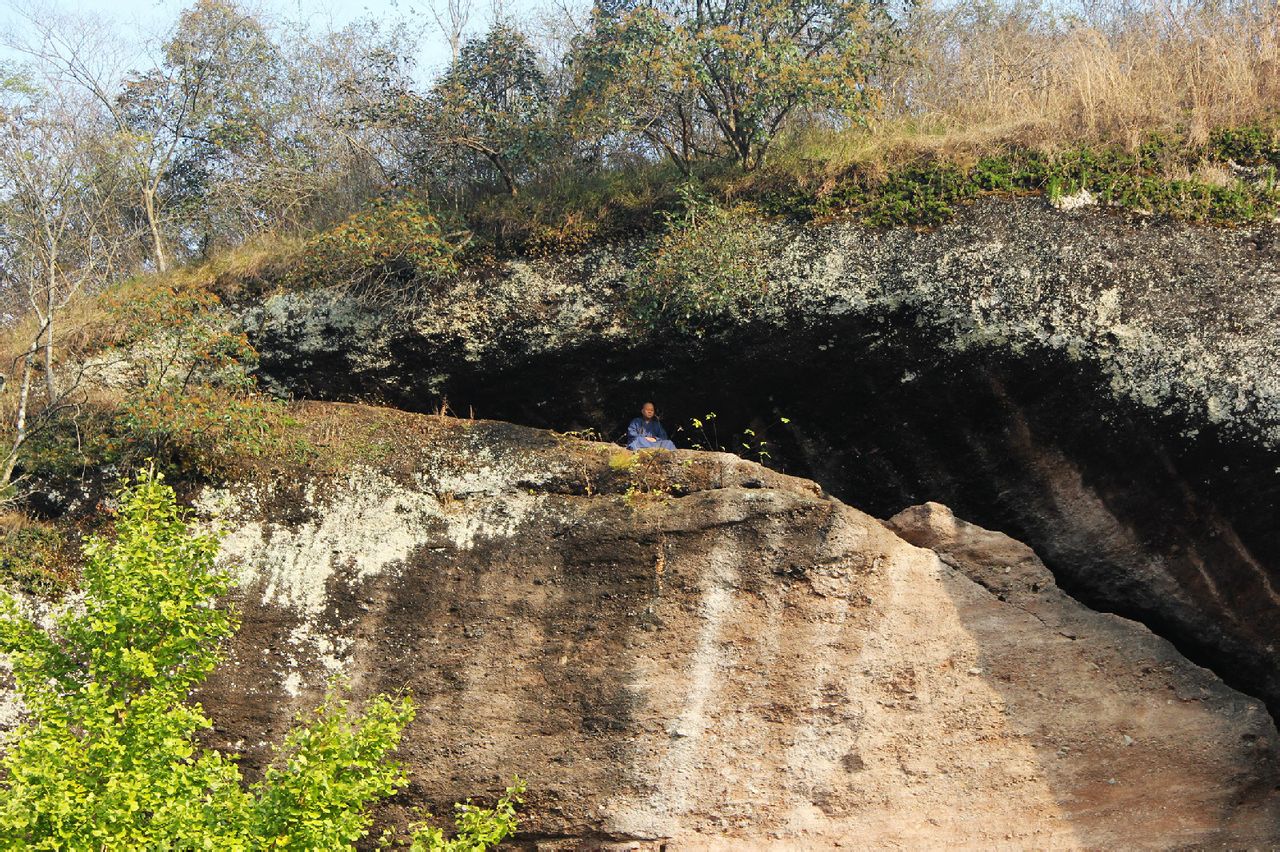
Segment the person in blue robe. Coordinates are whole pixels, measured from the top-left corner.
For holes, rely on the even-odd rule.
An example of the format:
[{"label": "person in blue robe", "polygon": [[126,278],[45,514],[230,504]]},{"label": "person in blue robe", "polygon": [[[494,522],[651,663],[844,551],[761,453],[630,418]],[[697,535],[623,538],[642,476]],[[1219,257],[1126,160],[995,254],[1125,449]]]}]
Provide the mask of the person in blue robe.
[{"label": "person in blue robe", "polygon": [[675,446],[656,417],[655,407],[652,402],[646,402],[642,407],[640,416],[632,420],[628,428],[628,449],[633,450],[655,449],[676,450]]}]

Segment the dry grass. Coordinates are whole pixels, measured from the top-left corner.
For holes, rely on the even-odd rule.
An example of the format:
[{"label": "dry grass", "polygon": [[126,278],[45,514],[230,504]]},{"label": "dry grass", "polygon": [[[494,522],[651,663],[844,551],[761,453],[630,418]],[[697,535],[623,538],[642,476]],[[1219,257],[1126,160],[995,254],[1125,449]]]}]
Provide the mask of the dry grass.
[{"label": "dry grass", "polygon": [[[922,159],[950,162],[963,166],[970,165],[980,157],[1023,146],[1023,142],[996,126],[961,127],[905,116],[881,119],[865,130],[852,129],[844,130],[812,126],[788,134],[776,148],[765,169],[789,175],[808,175],[819,180],[835,180],[855,169],[867,174],[886,173],[904,164]],[[741,181],[744,186],[756,180],[755,176],[745,176]]]},{"label": "dry grass", "polygon": [[27,513],[12,510],[0,511],[0,538],[13,534],[36,523]]},{"label": "dry grass", "polygon": [[1243,124],[1273,116],[1280,107],[1280,5],[1193,0],[1180,4],[1165,0],[1134,4],[1116,0],[1092,3],[1075,16],[1055,13],[1049,6],[1023,0],[998,5],[977,0],[962,0],[943,9],[925,6],[912,16],[907,32],[909,58],[889,78],[890,117],[910,117],[918,123],[962,135],[1013,139],[1036,146],[1103,142],[1135,147],[1151,132],[1178,132],[1194,144],[1204,142],[1213,128]]},{"label": "dry grass", "polygon": [[207,261],[179,268],[172,273],[213,292],[223,299],[233,301],[241,298],[261,295],[264,290],[276,287],[282,275],[301,255],[305,239],[299,236],[267,232],[242,245],[219,253]]},{"label": "dry grass", "polygon": [[[1074,15],[1062,14],[1043,0],[962,0],[944,4],[922,3],[905,25],[905,55],[886,71],[881,82],[887,103],[865,128],[836,129],[824,121],[801,122],[774,146],[764,173],[730,178],[726,195],[747,197],[773,183],[780,192],[798,188],[818,196],[853,171],[871,182],[907,163],[942,162],[966,169],[982,158],[1029,150],[1057,153],[1082,147],[1117,146],[1132,152],[1155,133],[1190,149],[1204,144],[1216,128],[1275,123],[1280,117],[1280,2],[1256,5],[1195,0],[1176,6],[1167,0],[1103,0],[1078,4]],[[1231,186],[1239,180],[1222,166],[1206,165],[1193,172],[1174,164],[1166,179],[1195,179],[1214,186]]]},{"label": "dry grass", "polygon": [[[303,242],[301,238],[274,234],[268,234],[240,247],[222,252],[206,262],[179,266],[162,276],[144,272],[120,281],[111,288],[112,300],[125,303],[131,298],[141,298],[161,288],[179,285],[194,285],[215,293],[223,299],[244,297],[250,289],[272,286],[276,272],[287,267],[297,257]],[[120,321],[107,310],[99,293],[79,293],[57,316],[57,350],[61,358],[74,360],[110,344],[118,338]],[[10,327],[0,331],[0,368],[11,382],[19,371],[21,358],[40,326],[34,314],[26,314]]]}]

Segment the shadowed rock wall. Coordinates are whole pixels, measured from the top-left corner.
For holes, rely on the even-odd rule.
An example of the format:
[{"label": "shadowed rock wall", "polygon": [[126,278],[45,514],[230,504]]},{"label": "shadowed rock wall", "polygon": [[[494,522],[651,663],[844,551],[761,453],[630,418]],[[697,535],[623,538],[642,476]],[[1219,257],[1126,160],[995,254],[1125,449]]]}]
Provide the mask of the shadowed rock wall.
[{"label": "shadowed rock wall", "polygon": [[323,295],[277,297],[245,315],[270,386],[303,397],[384,400],[409,409],[431,410],[446,396],[455,410],[563,429],[591,427],[615,436],[641,398],[656,397],[670,427],[715,410],[726,434],[790,417],[791,428],[770,430],[772,461],[789,472],[810,477],[851,504],[882,517],[924,500],[942,500],[966,517],[1031,542],[1063,586],[1092,605],[1140,619],[1227,680],[1280,708],[1280,300],[1279,228],[1209,229],[1098,212],[1056,213],[1031,200],[982,202],[935,232],[872,232],[841,224],[807,231],[776,226],[768,303],[725,328],[700,338],[628,327],[619,293],[635,247],[620,247],[560,261],[514,263],[485,278],[464,279],[411,305],[374,305]]}]

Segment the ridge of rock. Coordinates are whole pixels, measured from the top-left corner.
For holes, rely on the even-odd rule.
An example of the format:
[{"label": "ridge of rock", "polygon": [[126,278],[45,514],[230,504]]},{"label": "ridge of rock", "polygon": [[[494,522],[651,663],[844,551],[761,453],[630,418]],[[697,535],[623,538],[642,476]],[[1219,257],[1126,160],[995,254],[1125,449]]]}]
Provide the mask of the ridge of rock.
[{"label": "ridge of rock", "polygon": [[220,737],[242,747],[252,768],[295,711],[314,701],[335,672],[349,678],[358,694],[408,688],[420,706],[402,751],[413,782],[388,815],[424,802],[441,814],[456,798],[497,789],[516,771],[530,780],[525,836],[538,848],[729,849],[848,845],[1097,847],[1266,846],[1280,827],[1276,729],[1260,702],[1235,692],[1137,623],[1089,611],[1061,593],[1030,550],[1006,537],[960,522],[939,505],[911,509],[885,524],[826,495],[815,484],[716,453],[638,454],[523,427],[343,406],[311,405],[308,419],[316,430],[371,436],[354,464],[264,469],[198,502],[227,529],[222,557],[241,572],[243,626],[230,655],[200,695]]}]

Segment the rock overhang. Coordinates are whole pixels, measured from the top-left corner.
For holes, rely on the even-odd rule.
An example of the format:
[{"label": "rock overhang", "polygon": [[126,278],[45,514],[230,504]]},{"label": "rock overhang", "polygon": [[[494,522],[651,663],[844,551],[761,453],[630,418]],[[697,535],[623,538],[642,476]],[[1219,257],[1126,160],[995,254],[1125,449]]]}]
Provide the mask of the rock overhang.
[{"label": "rock overhang", "polygon": [[577,257],[515,262],[483,276],[465,276],[427,301],[401,311],[326,294],[282,295],[244,316],[262,356],[265,383],[284,394],[338,399],[381,398],[405,408],[430,411],[447,398],[456,408],[532,425],[615,434],[638,399],[657,395],[678,422],[718,410],[721,425],[758,428],[757,420],[787,415],[794,425],[770,440],[773,462],[872,514],[887,516],[908,505],[937,498],[979,522],[1031,542],[1063,585],[1095,607],[1140,619],[1239,686],[1280,708],[1280,597],[1280,430],[1280,252],[1275,225],[1220,229],[1093,210],[1054,212],[1035,199],[978,202],[937,229],[875,231],[840,223],[809,229],[774,223],[769,297],[749,321],[698,338],[629,321],[623,291],[638,245],[607,246]]}]

